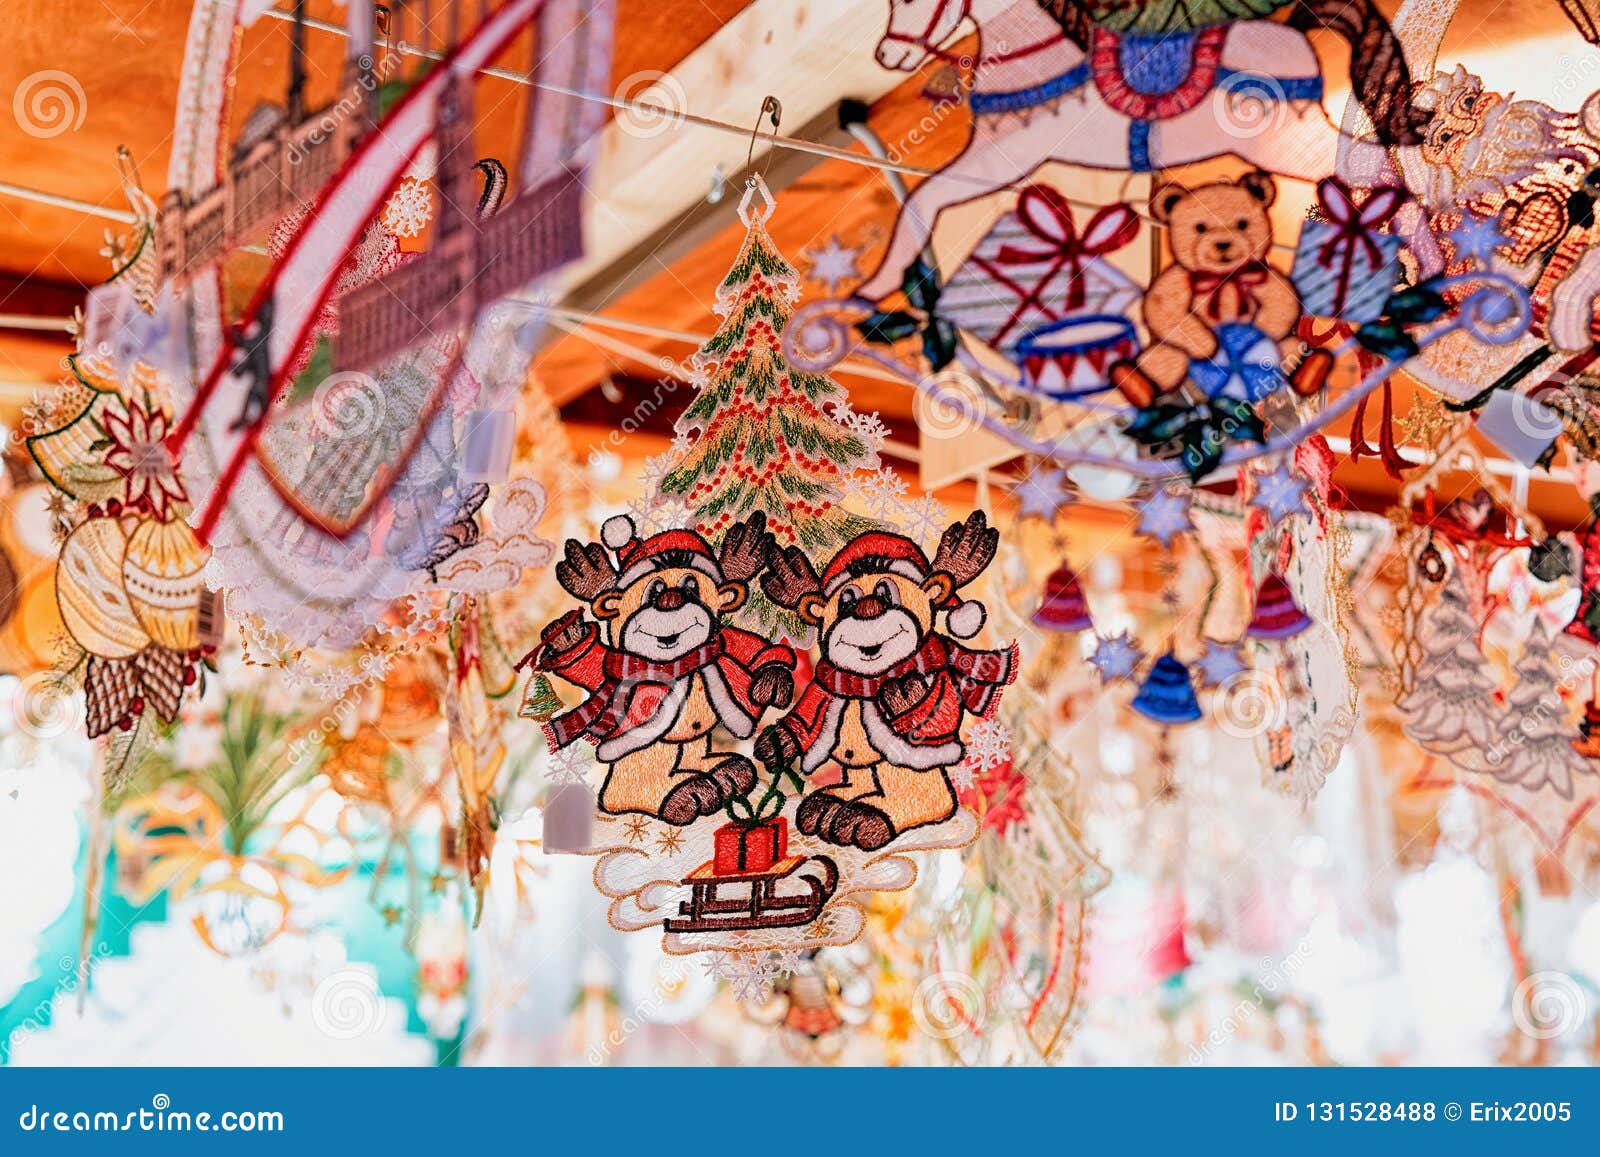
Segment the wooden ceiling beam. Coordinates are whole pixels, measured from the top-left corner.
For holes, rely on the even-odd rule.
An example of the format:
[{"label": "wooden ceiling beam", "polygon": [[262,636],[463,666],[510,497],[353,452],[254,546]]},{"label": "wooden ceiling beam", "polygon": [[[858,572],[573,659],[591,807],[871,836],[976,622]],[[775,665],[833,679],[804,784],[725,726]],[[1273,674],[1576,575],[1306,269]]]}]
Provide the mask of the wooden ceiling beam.
[{"label": "wooden ceiling beam", "polygon": [[[713,180],[708,172],[702,197],[671,217],[605,268],[596,271],[566,291],[562,303],[576,309],[595,312],[622,298],[661,270],[674,265],[728,228],[728,205],[737,205],[752,174],[761,173],[766,184],[775,193],[792,185],[823,160],[815,154],[786,149],[769,149],[769,155],[722,177],[720,195],[715,202],[709,199]],[[839,147],[849,146],[854,139],[839,126],[837,101],[796,129],[784,123],[782,131],[799,139]]]},{"label": "wooden ceiling beam", "polygon": [[[645,91],[628,91],[627,79],[620,94],[727,123],[755,127],[765,97],[775,94],[783,104],[785,125],[809,125],[830,112],[844,96],[871,101],[893,89],[899,77],[878,65],[872,53],[885,30],[887,5],[859,0],[756,0],[734,16]],[[704,199],[715,170],[734,173],[744,169],[750,140],[690,123],[649,122],[625,110],[604,128],[590,182],[594,195],[586,220],[586,258],[564,271],[565,285],[583,285],[626,258],[634,249]],[[764,156],[771,146],[757,138],[753,155]],[[642,264],[653,270],[666,267],[648,256]]]}]

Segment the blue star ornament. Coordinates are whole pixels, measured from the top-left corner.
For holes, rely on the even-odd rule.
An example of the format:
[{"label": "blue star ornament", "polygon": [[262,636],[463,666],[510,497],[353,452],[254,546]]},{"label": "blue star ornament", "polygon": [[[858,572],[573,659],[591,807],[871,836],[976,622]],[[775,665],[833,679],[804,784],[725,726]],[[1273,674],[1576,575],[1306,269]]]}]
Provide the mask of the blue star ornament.
[{"label": "blue star ornament", "polygon": [[1228,644],[1207,638],[1205,652],[1191,666],[1199,673],[1202,686],[1213,687],[1222,685],[1249,668],[1240,656],[1237,644]]},{"label": "blue star ornament", "polygon": [[1155,538],[1166,548],[1170,549],[1175,536],[1195,529],[1189,514],[1191,495],[1187,492],[1161,487],[1154,492],[1141,508],[1137,533]]},{"label": "blue star ornament", "polygon": [[1309,486],[1308,480],[1295,474],[1292,464],[1286,460],[1280,462],[1271,472],[1255,475],[1256,491],[1249,501],[1250,505],[1266,511],[1270,519],[1275,523],[1291,515],[1307,513],[1305,494]]},{"label": "blue star ornament", "polygon": [[1144,657],[1143,648],[1125,631],[1116,635],[1098,638],[1095,650],[1088,660],[1099,672],[1103,683],[1131,678]]},{"label": "blue star ornament", "polygon": [[1022,517],[1036,516],[1048,521],[1053,521],[1059,509],[1073,501],[1073,496],[1066,483],[1066,475],[1063,469],[1055,467],[1047,467],[1033,471],[1015,487],[1014,494],[1019,503],[1019,512]]},{"label": "blue star ornament", "polygon": [[1455,261],[1469,260],[1486,267],[1491,262],[1497,249],[1507,243],[1495,219],[1490,217],[1483,217],[1471,212],[1463,212],[1460,224],[1448,234],[1455,251]]}]

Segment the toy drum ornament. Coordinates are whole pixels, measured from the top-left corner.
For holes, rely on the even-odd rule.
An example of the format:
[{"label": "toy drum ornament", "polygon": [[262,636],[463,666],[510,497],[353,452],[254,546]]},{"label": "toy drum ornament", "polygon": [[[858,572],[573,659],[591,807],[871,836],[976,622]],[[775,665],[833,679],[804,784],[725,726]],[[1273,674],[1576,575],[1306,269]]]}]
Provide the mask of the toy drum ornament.
[{"label": "toy drum ornament", "polygon": [[73,639],[89,653],[104,659],[125,659],[142,650],[151,641],[133,608],[123,584],[122,570],[127,551],[127,539],[117,518],[104,517],[89,520],[77,528],[64,542],[57,568],[57,596],[62,619]]},{"label": "toy drum ornament", "polygon": [[173,650],[190,651],[200,646],[198,609],[203,586],[202,573],[209,555],[188,524],[180,520],[164,523],[154,520],[144,520],[129,538],[121,574],[130,604],[143,630],[156,642]]},{"label": "toy drum ornament", "polygon": [[1022,371],[1024,388],[1059,402],[1084,397],[1109,389],[1107,370],[1113,362],[1132,359],[1140,348],[1133,324],[1125,317],[1109,314],[1091,314],[1064,318],[1031,331],[1016,342],[1014,356]]}]

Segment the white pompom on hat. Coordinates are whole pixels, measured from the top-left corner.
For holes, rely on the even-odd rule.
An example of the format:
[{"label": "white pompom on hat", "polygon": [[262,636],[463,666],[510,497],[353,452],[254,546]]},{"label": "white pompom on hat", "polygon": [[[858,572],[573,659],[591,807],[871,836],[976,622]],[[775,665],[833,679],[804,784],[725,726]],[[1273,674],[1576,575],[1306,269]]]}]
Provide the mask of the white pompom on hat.
[{"label": "white pompom on hat", "polygon": [[601,536],[604,544],[614,551],[620,551],[636,536],[636,529],[632,519],[625,513],[607,519],[602,526]]},{"label": "white pompom on hat", "polygon": [[957,638],[964,639],[972,638],[982,630],[986,621],[986,610],[982,603],[972,600],[965,600],[948,612],[948,628],[950,633]]}]

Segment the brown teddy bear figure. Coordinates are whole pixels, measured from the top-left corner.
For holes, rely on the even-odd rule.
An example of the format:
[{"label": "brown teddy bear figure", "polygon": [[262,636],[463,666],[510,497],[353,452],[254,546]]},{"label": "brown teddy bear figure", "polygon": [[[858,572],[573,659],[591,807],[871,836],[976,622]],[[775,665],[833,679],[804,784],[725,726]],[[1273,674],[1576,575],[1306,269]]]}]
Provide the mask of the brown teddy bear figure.
[{"label": "brown teddy bear figure", "polygon": [[[1284,358],[1299,356],[1300,343],[1292,337],[1302,309],[1291,280],[1265,261],[1273,238],[1268,209],[1277,194],[1272,177],[1256,170],[1234,181],[1224,180],[1192,189],[1171,183],[1158,188],[1150,201],[1151,216],[1166,227],[1174,262],[1154,279],[1143,298],[1143,316],[1151,342],[1136,360],[1113,364],[1111,381],[1133,405],[1143,408],[1191,378],[1191,366],[1211,368],[1220,351],[1229,356],[1243,352],[1245,344],[1267,340],[1277,344]],[[1291,375],[1291,386],[1302,395],[1313,394],[1324,384],[1334,360],[1326,350],[1308,352]],[[1281,381],[1274,366],[1271,381]]]}]

